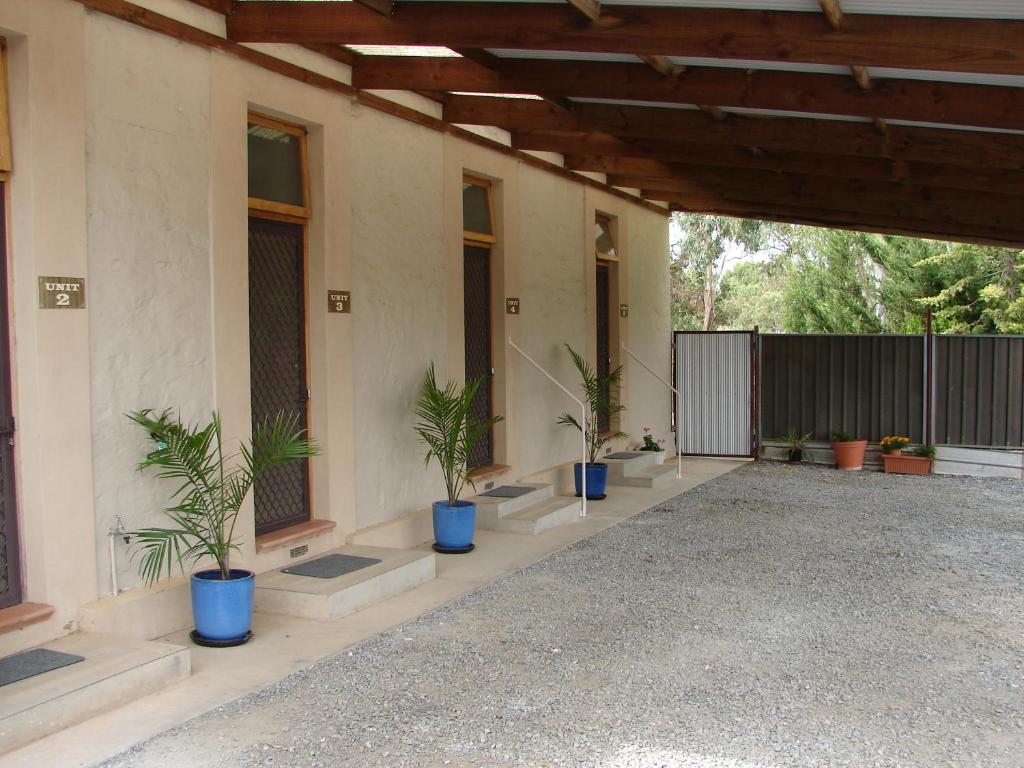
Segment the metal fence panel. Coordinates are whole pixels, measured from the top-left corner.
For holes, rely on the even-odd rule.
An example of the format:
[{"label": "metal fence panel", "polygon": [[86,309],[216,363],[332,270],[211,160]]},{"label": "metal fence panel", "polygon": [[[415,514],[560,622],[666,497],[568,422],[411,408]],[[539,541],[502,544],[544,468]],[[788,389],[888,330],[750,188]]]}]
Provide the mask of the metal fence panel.
[{"label": "metal fence panel", "polygon": [[791,427],[801,434],[811,432],[813,440],[827,441],[832,429],[841,429],[873,442],[892,434],[906,435],[916,443],[924,440],[924,336],[848,335],[763,335],[760,339],[760,405],[761,439],[779,438]]},{"label": "metal fence panel", "polygon": [[1024,447],[1024,336],[935,336],[934,340],[935,372],[935,444],[970,447]]},{"label": "metal fence panel", "polygon": [[677,333],[675,337],[675,371],[677,395],[676,406],[676,431],[678,448],[681,453],[695,455],[746,456],[752,455],[752,334],[748,332]]}]

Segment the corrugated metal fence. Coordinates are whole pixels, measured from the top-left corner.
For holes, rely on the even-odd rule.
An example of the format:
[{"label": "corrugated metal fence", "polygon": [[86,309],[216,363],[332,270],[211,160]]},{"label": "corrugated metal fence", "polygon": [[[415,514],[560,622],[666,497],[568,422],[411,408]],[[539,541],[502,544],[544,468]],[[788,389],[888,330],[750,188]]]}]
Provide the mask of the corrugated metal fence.
[{"label": "corrugated metal fence", "polygon": [[935,371],[935,417],[934,444],[973,447],[1021,447],[1024,443],[1024,336],[934,336],[933,340]]},{"label": "corrugated metal fence", "polygon": [[925,342],[923,336],[858,335],[854,336],[802,335],[771,335],[760,336],[760,393],[761,435],[764,440],[779,437],[792,427],[801,434],[811,433],[813,440],[828,441],[832,429],[840,429],[875,442],[890,434],[906,435],[916,442],[924,441],[925,401]]},{"label": "corrugated metal fence", "polygon": [[674,352],[675,361],[677,442],[680,453],[689,455],[750,456],[754,454],[753,425],[753,405],[754,335],[750,332],[676,332]]},{"label": "corrugated metal fence", "polygon": [[[828,442],[832,429],[841,429],[876,444],[885,435],[900,434],[915,442],[962,448],[1024,449],[1024,336],[809,335],[755,334],[745,332],[675,333],[675,354],[677,439],[682,453],[705,455],[748,455],[752,444],[777,442],[789,429],[811,434],[812,441]],[[757,352],[750,362],[751,342],[756,339]]]}]

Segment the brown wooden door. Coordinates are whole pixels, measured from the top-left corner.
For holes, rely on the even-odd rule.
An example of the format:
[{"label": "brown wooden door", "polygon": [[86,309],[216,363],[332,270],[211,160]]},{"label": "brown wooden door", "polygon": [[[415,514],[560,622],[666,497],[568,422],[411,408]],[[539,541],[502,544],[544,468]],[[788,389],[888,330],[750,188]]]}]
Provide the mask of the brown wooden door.
[{"label": "brown wooden door", "polygon": [[6,224],[6,184],[0,180],[0,608],[4,608],[21,602],[21,575],[18,556],[19,552],[14,467],[14,420],[12,411],[10,359],[9,354],[9,308],[7,279]]},{"label": "brown wooden door", "polygon": [[[610,301],[610,281],[609,268],[606,263],[598,263],[596,269],[596,338],[597,342],[596,353],[596,370],[598,377],[604,377],[608,375],[611,369],[611,357],[610,336],[611,332]],[[607,412],[599,415],[598,426],[600,432],[609,432],[611,428],[610,420]],[[606,402],[610,395],[610,390],[606,387],[605,392]]]},{"label": "brown wooden door", "polygon": [[[464,245],[464,283],[465,377],[467,382],[479,376],[484,376],[485,380],[478,392],[472,411],[473,417],[478,421],[485,421],[492,416],[492,385],[490,249],[485,247]],[[477,444],[469,457],[468,466],[474,468],[493,465],[493,434],[489,432]]]},{"label": "brown wooden door", "polygon": [[[252,418],[253,428],[280,413],[297,414],[302,428],[308,428],[308,400],[304,226],[296,224],[249,218],[249,308]],[[254,499],[257,535],[310,520],[309,461],[303,459],[272,469],[255,484]]]}]

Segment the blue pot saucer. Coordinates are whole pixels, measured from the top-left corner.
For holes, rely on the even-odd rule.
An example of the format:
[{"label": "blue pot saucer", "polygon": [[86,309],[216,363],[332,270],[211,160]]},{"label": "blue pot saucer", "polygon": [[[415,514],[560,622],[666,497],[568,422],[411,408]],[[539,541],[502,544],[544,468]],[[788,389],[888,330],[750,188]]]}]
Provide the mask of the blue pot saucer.
[{"label": "blue pot saucer", "polygon": [[446,554],[463,554],[471,552],[475,549],[475,544],[471,543],[467,547],[459,548],[447,548],[441,546],[435,542],[432,546],[435,552]]},{"label": "blue pot saucer", "polygon": [[220,648],[240,646],[248,642],[253,636],[252,630],[247,631],[246,634],[238,638],[226,640],[214,640],[203,637],[198,634],[197,630],[193,629],[190,633],[190,638],[194,644],[204,647]]},{"label": "blue pot saucer", "polygon": [[[607,494],[595,495],[591,495],[587,494],[587,500],[602,500],[607,498]],[[575,497],[579,498],[582,497],[582,493],[576,493]]]}]

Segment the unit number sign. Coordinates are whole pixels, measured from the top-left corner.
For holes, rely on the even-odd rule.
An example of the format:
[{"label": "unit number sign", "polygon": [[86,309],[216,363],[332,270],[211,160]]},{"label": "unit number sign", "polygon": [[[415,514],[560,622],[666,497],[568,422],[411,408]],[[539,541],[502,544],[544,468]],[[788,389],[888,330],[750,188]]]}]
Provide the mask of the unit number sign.
[{"label": "unit number sign", "polygon": [[328,311],[331,313],[351,313],[351,300],[350,291],[328,290]]},{"label": "unit number sign", "polygon": [[41,276],[39,280],[39,307],[45,309],[72,309],[85,307],[85,278],[69,277]]}]

